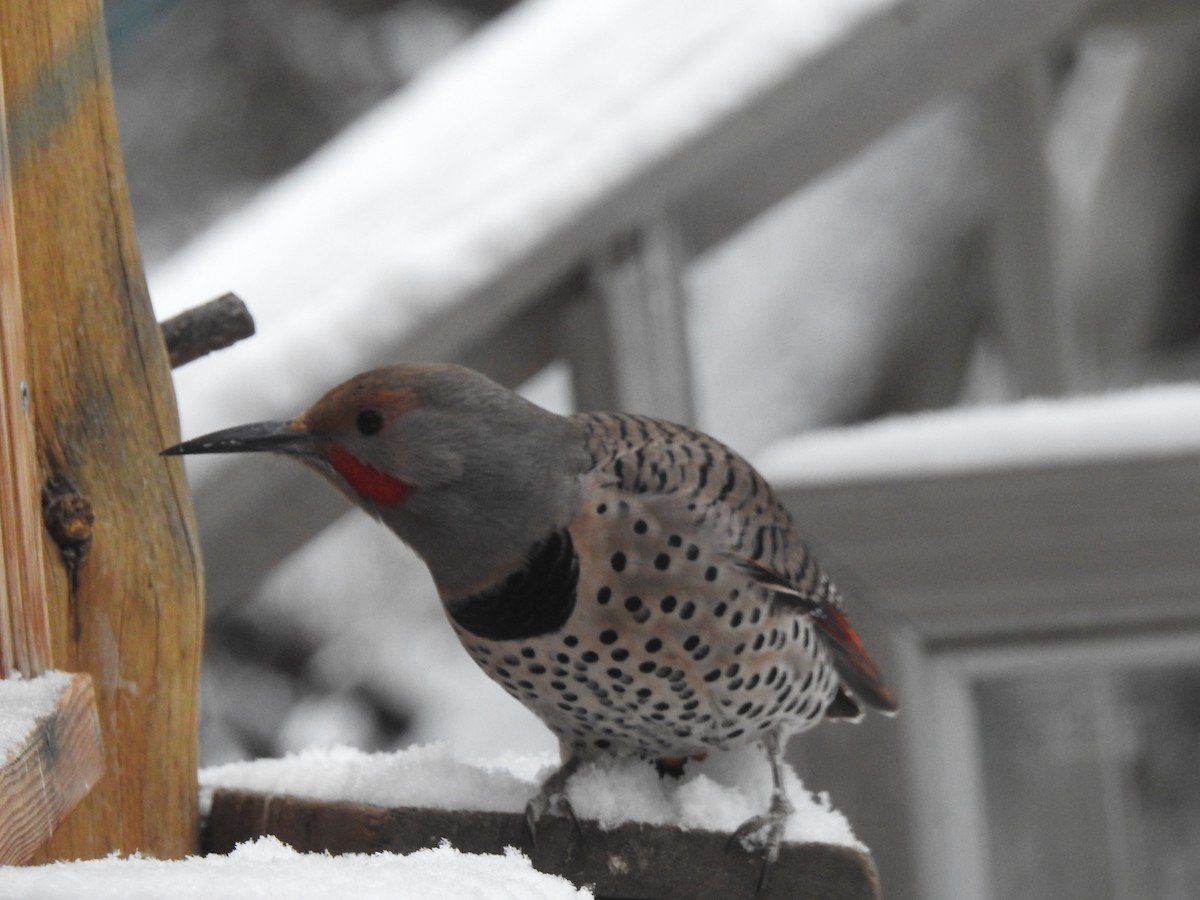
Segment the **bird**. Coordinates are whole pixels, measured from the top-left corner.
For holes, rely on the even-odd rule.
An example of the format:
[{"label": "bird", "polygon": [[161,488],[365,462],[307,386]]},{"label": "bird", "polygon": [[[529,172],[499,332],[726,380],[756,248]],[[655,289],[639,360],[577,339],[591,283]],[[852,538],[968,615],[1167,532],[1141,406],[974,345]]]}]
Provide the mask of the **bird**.
[{"label": "bird", "polygon": [[163,455],[270,452],[291,457],[323,476],[411,547],[427,566],[455,635],[482,670],[540,718],[558,738],[562,763],[541,785],[525,810],[531,837],[546,812],[574,815],[566,798],[566,783],[583,763],[613,757],[641,757],[678,776],[688,760],[748,744],[760,744],[771,767],[770,807],[738,828],[730,840],[758,837],[765,848],[760,889],[779,851],[791,805],[783,788],[783,752],[789,737],[827,719],[860,720],[866,706],[890,715],[899,705],[845,612],[843,597],[805,544],[780,498],[749,462],[718,440],[693,428],[641,415],[609,412],[551,413],[472,369],[448,363],[401,363],[364,372],[333,388],[296,418],[227,428],[165,449]]}]

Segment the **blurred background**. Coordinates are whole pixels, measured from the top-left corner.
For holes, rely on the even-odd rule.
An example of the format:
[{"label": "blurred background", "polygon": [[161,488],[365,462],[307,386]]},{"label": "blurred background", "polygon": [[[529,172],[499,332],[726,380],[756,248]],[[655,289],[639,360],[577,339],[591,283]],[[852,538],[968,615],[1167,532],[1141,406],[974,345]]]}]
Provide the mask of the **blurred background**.
[{"label": "blurred background", "polygon": [[[159,318],[233,289],[257,317],[257,337],[175,373],[185,436],[240,422],[293,415],[350,373],[402,357],[466,361],[557,410],[619,407],[699,424],[755,461],[800,433],[930,410],[968,410],[1034,396],[1065,399],[1193,378],[1200,361],[1200,4],[1183,0],[1018,3],[828,0],[810,4],[654,1],[576,6],[561,0],[107,0],[118,118],[135,218]],[[854,527],[827,525],[806,506],[794,511],[830,564],[913,715],[796,739],[793,760],[809,788],[829,791],[875,854],[888,897],[1192,898],[1198,895],[1200,708],[1197,580],[1154,581],[1168,551],[1159,546],[1120,557],[1122,598],[1097,612],[1088,599],[1103,595],[1070,558],[1028,590],[1050,627],[997,600],[987,626],[957,625],[952,637],[906,606],[904,589],[856,561]],[[468,753],[552,750],[551,734],[460,653],[422,566],[388,533],[313,478],[266,460],[199,460],[191,469],[210,585],[200,760],[207,765],[341,742],[375,750],[440,739]],[[855,496],[864,530],[923,541],[867,479],[815,488],[785,484],[790,499],[836,519],[840,496]],[[1183,449],[1163,494],[1156,467],[1089,510],[1089,521],[1123,522],[1196,489],[1195,448]],[[1033,489],[979,544],[1021,545],[1046,493]],[[1094,461],[1053,465],[1065,504],[1092,493]],[[1186,570],[1197,527],[1182,513],[1172,521],[1171,564]],[[977,549],[978,567],[957,575],[956,596],[995,582],[996,561]],[[888,544],[896,571],[940,564],[937,544],[913,552]],[[907,502],[933,506],[954,495],[933,470]],[[971,493],[972,503],[1003,510],[1022,492],[994,486]],[[1005,665],[978,665],[972,649],[1001,647]],[[1111,557],[1131,540],[1125,528],[1102,545]]]}]

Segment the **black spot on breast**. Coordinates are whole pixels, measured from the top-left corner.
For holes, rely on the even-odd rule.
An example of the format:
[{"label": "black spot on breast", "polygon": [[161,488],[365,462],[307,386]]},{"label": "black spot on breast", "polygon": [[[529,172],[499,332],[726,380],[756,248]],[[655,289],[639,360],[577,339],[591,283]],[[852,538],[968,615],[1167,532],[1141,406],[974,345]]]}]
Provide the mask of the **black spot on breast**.
[{"label": "black spot on breast", "polygon": [[579,563],[569,532],[564,528],[552,533],[531,548],[526,565],[489,589],[448,604],[448,613],[459,627],[476,636],[491,640],[522,640],[554,632],[563,627],[574,609],[579,575]]},{"label": "black spot on breast", "polygon": [[627,561],[626,555],[622,552],[618,551],[611,556],[611,565],[614,571],[619,572],[623,571],[625,569]]}]

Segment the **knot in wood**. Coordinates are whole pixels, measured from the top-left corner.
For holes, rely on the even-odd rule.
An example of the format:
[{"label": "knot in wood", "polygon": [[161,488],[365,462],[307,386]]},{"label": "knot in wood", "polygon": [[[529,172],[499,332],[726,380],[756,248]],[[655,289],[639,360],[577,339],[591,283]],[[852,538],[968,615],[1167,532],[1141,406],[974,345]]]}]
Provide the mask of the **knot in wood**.
[{"label": "knot in wood", "polygon": [[65,475],[55,474],[44,483],[42,495],[44,524],[56,544],[70,565],[77,566],[90,549],[95,515],[91,502],[80,491],[73,481]]}]

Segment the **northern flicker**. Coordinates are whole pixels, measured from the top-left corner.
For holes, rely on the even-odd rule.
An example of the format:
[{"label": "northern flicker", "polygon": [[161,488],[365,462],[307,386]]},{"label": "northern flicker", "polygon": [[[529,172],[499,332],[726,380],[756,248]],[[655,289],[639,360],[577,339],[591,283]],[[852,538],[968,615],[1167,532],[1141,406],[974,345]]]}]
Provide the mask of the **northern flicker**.
[{"label": "northern flicker", "polygon": [[864,704],[891,713],[897,704],[843,611],[842,598],[795,532],[790,515],[757,471],[722,442],[689,428],[637,415],[589,412],[565,417],[548,412],[472,370],[445,364],[402,364],[366,372],[334,388],[296,419],[230,428],[170,447],[165,455],[270,451],[291,456],[322,474],[417,552],[431,573],[451,624],[467,652],[490,677],[539,716],[559,739],[563,762],[526,809],[531,832],[548,809],[568,812],[564,785],[582,761],[606,755],[637,755],[672,770],[707,752],[758,742],[767,752],[775,782],[769,810],[745,823],[733,837],[764,833],[765,870],[776,856],[790,807],[781,782],[782,751],[787,737],[826,718],[859,719]]}]

